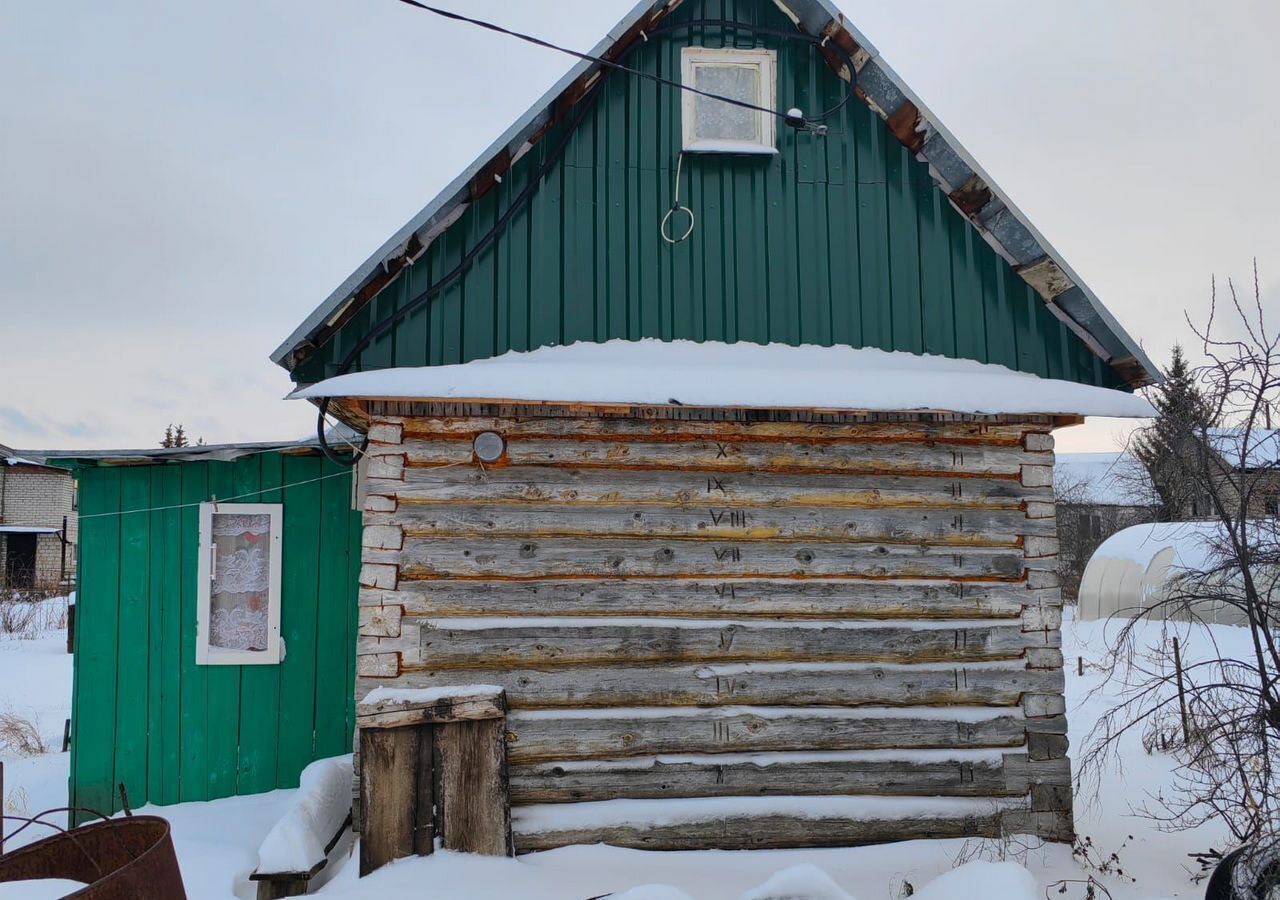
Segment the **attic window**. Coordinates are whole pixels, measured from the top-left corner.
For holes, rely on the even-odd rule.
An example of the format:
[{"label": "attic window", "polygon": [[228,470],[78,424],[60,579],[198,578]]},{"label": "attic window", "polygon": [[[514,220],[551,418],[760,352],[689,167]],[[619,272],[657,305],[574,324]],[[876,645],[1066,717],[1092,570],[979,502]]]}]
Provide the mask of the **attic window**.
[{"label": "attic window", "polygon": [[280,634],[282,506],[275,504],[228,504],[204,503],[200,505],[200,552],[198,569],[196,661],[198,665],[231,665],[278,664],[282,657]]},{"label": "attic window", "polygon": [[[745,108],[685,90],[683,94],[683,149],[688,152],[776,154],[776,115]],[[776,52],[769,50],[716,49],[689,47],[682,51],[682,78],[685,85],[706,93],[726,97],[766,109],[776,109]]]}]

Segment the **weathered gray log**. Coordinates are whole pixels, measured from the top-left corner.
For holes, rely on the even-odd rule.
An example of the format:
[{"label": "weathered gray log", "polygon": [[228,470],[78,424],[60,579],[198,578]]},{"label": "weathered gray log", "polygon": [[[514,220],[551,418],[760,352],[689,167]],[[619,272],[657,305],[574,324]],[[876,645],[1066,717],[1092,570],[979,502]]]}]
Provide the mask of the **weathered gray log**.
[{"label": "weathered gray log", "polygon": [[951,578],[1021,578],[1024,562],[1020,551],[979,548],[942,549],[882,544],[747,542],[689,540],[489,539],[442,538],[407,542],[403,551],[364,550],[365,563],[399,563],[401,581],[446,577],[516,578],[579,577],[642,577],[684,575],[705,576],[732,575],[741,576]]},{"label": "weathered gray log", "polygon": [[860,508],[901,507],[924,507],[944,510],[976,508],[1020,509],[1027,500],[1053,501],[1053,487],[1028,487],[1013,478],[983,478],[844,475],[839,477],[762,472],[709,474],[696,472],[583,470],[528,467],[515,467],[481,470],[471,465],[434,468],[407,468],[401,480],[369,479],[369,493],[397,495],[401,504],[440,503],[556,503],[681,506],[697,508],[782,505],[786,506]]},{"label": "weathered gray log", "polygon": [[[864,442],[853,440],[823,442],[749,441],[731,438],[658,442],[605,440],[587,437],[570,440],[515,436],[507,442],[506,456],[511,465],[622,469],[676,469],[715,472],[804,471],[832,474],[881,474],[895,472],[942,474],[1018,475],[1027,467],[1052,466],[1052,454],[1029,452],[1020,447],[983,444],[952,445],[930,442]],[[474,452],[470,441],[427,441],[414,439],[401,445],[406,455],[406,468],[472,462]]]},{"label": "weathered gray log", "polygon": [[511,775],[511,798],[513,803],[558,803],[609,800],[617,798],[642,799],[754,796],[806,796],[839,795],[994,797],[1026,795],[1028,786],[1009,786],[1001,761],[942,760],[933,762],[876,759],[787,762],[783,758],[765,765],[740,761],[721,763],[710,757],[700,762],[649,760],[626,764],[581,768],[553,763],[513,768]]},{"label": "weathered gray log", "polygon": [[430,777],[419,778],[424,768],[420,752],[425,742],[429,764],[431,735],[429,727],[408,727],[390,730],[364,730],[359,734],[360,772],[360,806],[363,816],[360,846],[360,872],[363,876],[394,860],[417,854],[422,856],[432,852],[432,840],[419,837],[420,832],[428,836],[433,833]]},{"label": "weathered gray log", "polygon": [[927,816],[879,819],[785,816],[723,817],[697,822],[682,822],[674,824],[628,825],[540,831],[523,831],[517,816],[515,840],[517,853],[525,853],[584,843],[603,843],[620,847],[651,850],[740,849],[772,849],[818,847],[843,847],[885,842],[962,837],[999,837],[1003,813],[994,811],[988,814],[948,818]]},{"label": "weathered gray log", "polygon": [[508,708],[644,706],[694,706],[716,704],[857,706],[862,705],[964,705],[1009,706],[1019,703],[1023,692],[1050,693],[1064,690],[1061,671],[1029,670],[1016,661],[1010,664],[920,665],[833,664],[691,665],[648,665],[588,666],[542,670],[536,669],[456,670],[404,669],[399,679],[402,687],[425,687],[483,682],[501,685],[507,690]]},{"label": "weathered gray log", "polygon": [[417,417],[404,419],[397,431],[383,433],[396,437],[394,443],[410,440],[436,440],[456,436],[469,438],[482,431],[495,431],[507,437],[562,437],[601,436],[623,438],[634,436],[646,440],[686,440],[691,437],[757,440],[782,439],[813,441],[826,440],[929,441],[969,442],[1021,446],[1028,431],[1048,426],[1020,423],[982,423],[958,420],[944,422],[930,421],[874,421],[853,424],[823,424],[803,421],[783,422],[688,421],[652,419],[608,418],[578,415],[573,417],[512,418],[480,417]]},{"label": "weathered gray log", "polygon": [[508,715],[508,754],[513,766],[539,762],[602,759],[681,753],[709,753],[964,748],[1016,748],[1026,742],[1026,721],[1017,709],[975,710],[966,718],[949,718],[911,709],[896,711],[845,709],[772,709],[733,707],[725,709],[671,710],[642,710],[619,708],[607,716],[541,711]]},{"label": "weathered gray log", "polygon": [[399,526],[404,539],[447,537],[511,537],[530,538],[568,536],[628,538],[643,537],[696,537],[745,540],[824,540],[1012,547],[1022,539],[1053,536],[1055,527],[1052,519],[1028,519],[1023,512],[1010,510],[971,510],[964,512],[940,512],[928,509],[896,509],[782,508],[720,509],[711,504],[701,508],[629,508],[618,506],[586,506],[554,503],[542,506],[524,505],[450,506],[447,510],[411,504],[400,507],[393,513],[365,513],[366,547],[372,530]]},{"label": "weathered gray log", "polygon": [[406,614],[419,616],[547,616],[564,615],[710,617],[934,618],[999,618],[1020,616],[1024,605],[1038,606],[1041,596],[1019,584],[980,582],[850,580],[686,579],[674,578],[637,581],[568,579],[515,582],[503,580],[442,580],[405,582],[397,592],[362,590],[361,605],[403,604]]},{"label": "weathered gray log", "polygon": [[806,662],[835,661],[970,661],[1019,658],[1032,640],[1039,641],[1044,633],[1023,634],[1021,621],[999,626],[941,627],[936,624],[912,625],[822,626],[720,623],[709,626],[661,624],[652,620],[631,620],[624,624],[589,625],[577,620],[486,620],[492,627],[451,628],[448,620],[424,621],[418,647],[405,647],[402,657],[404,666],[427,665],[436,668],[478,668],[653,662],[717,662],[787,660]]},{"label": "weathered gray log", "polygon": [[435,734],[439,784],[439,798],[442,843],[446,849],[495,856],[511,856],[513,851],[512,845],[504,721],[500,718],[457,722],[437,727]]}]

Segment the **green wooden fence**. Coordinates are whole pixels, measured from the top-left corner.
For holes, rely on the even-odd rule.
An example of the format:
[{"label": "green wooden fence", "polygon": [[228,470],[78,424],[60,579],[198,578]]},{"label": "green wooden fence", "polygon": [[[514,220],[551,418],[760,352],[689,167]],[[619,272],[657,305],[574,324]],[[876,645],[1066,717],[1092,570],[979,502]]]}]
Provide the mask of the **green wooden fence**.
[{"label": "green wooden fence", "polygon": [[[80,491],[80,567],[76,617],[70,804],[111,813],[121,808],[118,784],[125,784],[131,805],[205,800],[297,786],[299,773],[312,760],[350,752],[353,723],[356,608],[361,518],[352,508],[352,473],[313,454],[266,452],[227,462],[166,462],[129,466],[76,465]],[[286,655],[282,664],[269,666],[199,666],[195,665],[198,535],[198,503],[215,498],[283,504],[282,629]]]}]

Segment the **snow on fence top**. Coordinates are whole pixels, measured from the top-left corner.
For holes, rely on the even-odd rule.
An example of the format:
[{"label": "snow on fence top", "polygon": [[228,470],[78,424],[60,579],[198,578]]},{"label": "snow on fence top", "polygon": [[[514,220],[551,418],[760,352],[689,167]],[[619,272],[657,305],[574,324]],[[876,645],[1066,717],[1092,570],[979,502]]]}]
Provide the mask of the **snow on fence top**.
[{"label": "snow on fence top", "polygon": [[347,374],[293,391],[291,400],[327,397],[484,400],[780,408],[806,408],[875,411],[929,410],[981,414],[1046,414],[1140,418],[1155,415],[1148,401],[1129,393],[1017,372],[1002,366],[936,356],[863,348],[653,340],[574,344],[505,354],[460,365],[387,369]]}]

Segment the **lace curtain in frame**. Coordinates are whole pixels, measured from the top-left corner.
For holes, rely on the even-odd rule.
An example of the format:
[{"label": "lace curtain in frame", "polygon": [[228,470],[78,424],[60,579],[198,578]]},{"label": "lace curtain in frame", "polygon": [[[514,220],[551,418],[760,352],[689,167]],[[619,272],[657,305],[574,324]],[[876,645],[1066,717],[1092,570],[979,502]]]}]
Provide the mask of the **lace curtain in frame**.
[{"label": "lace curtain in frame", "polygon": [[233,514],[213,513],[212,526],[216,569],[210,594],[209,643],[211,647],[234,650],[263,651],[267,649],[271,579],[270,560],[270,516],[266,514]]},{"label": "lace curtain in frame", "polygon": [[[695,99],[695,138],[702,140],[724,140],[748,142],[762,141],[760,114],[755,111],[698,95]],[[695,86],[698,90],[756,105],[760,105],[760,89],[761,69],[752,66],[716,65],[698,65],[695,70]]]}]

